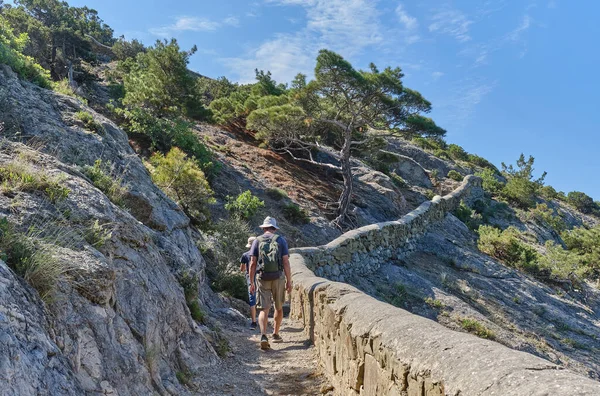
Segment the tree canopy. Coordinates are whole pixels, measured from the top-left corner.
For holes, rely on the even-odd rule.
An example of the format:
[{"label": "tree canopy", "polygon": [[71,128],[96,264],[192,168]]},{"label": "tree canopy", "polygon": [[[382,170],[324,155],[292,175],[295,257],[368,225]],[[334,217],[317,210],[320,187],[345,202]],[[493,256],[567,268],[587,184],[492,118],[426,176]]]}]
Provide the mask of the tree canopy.
[{"label": "tree canopy", "polygon": [[190,56],[196,52],[195,45],[190,51],[181,51],[176,39],[167,42],[158,40],[153,47],[144,52],[139,52],[131,64],[129,72],[125,74],[124,79],[125,96],[122,103],[128,106],[135,106],[145,109],[153,115],[159,117],[165,117],[176,114],[183,114],[194,117],[199,115],[203,108],[200,102],[200,98],[196,96],[195,85],[195,79],[187,68]]},{"label": "tree canopy", "polygon": [[[342,172],[344,187],[338,203],[338,213],[334,222],[341,227],[352,225],[349,211],[353,187],[351,157],[353,150],[377,137],[396,134],[412,135],[443,136],[445,131],[428,118],[421,116],[431,110],[431,104],[419,93],[403,86],[401,69],[388,67],[381,71],[372,63],[368,71],[357,70],[340,55],[328,50],[321,50],[317,58],[314,79],[307,83],[304,75],[297,75],[287,95],[278,97],[266,96],[260,99],[248,117],[248,128],[257,131],[257,138],[267,140],[274,149],[288,153],[295,159],[335,169]],[[339,162],[335,164],[318,161],[313,154],[317,151],[327,151]],[[324,144],[334,148],[329,151]]]},{"label": "tree canopy", "polygon": [[24,55],[30,56],[50,72],[55,81],[67,76],[67,66],[80,59],[93,60],[95,55],[92,51],[92,42],[96,41],[100,44],[110,46],[114,43],[113,31],[98,15],[96,10],[85,7],[70,7],[67,2],[55,0],[15,0],[15,5],[1,5],[0,11],[10,24],[16,35],[27,33],[29,40],[23,51]]}]

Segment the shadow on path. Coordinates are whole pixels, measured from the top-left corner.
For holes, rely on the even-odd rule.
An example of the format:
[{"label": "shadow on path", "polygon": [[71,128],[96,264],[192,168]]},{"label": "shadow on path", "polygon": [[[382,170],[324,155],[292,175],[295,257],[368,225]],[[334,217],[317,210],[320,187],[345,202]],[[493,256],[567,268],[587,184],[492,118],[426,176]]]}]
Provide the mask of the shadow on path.
[{"label": "shadow on path", "polygon": [[194,383],[198,386],[191,394],[206,395],[287,395],[310,395],[321,394],[321,389],[328,386],[328,382],[321,372],[314,348],[303,331],[302,324],[285,317],[280,333],[283,339],[283,343],[273,343],[270,336],[271,349],[264,351],[259,349],[260,332],[251,330],[241,323],[221,322],[221,327],[230,344],[231,352],[215,367],[211,367],[202,372]]}]

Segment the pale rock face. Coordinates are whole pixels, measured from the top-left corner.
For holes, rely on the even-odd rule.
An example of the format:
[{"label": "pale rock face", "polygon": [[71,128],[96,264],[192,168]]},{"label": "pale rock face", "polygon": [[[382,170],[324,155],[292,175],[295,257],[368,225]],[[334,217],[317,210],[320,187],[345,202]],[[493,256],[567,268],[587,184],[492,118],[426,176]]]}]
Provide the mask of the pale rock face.
[{"label": "pale rock face", "polygon": [[48,319],[42,305],[34,292],[17,278],[3,261],[0,261],[0,373],[1,395],[77,395],[83,393],[67,360],[46,330],[48,326]]},{"label": "pale rock face", "polygon": [[[205,284],[204,263],[192,237],[188,217],[153,184],[147,171],[130,147],[126,135],[111,122],[72,98],[39,88],[18,79],[10,69],[0,65],[0,119],[11,123],[0,146],[0,165],[20,159],[33,169],[58,178],[71,191],[66,200],[57,205],[50,204],[41,194],[20,192],[12,196],[0,195],[0,215],[26,227],[40,222],[50,227],[65,227],[79,230],[97,220],[111,230],[111,237],[102,248],[95,248],[81,238],[74,243],[57,249],[60,258],[69,265],[71,281],[60,281],[56,294],[45,307],[35,292],[16,277],[4,263],[0,263],[0,393],[17,394],[116,394],[120,395],[161,394],[186,394],[175,375],[178,370],[196,374],[205,366],[215,364],[218,359],[213,349],[191,317],[178,279],[184,272],[198,276],[201,302],[211,301],[211,293]],[[116,176],[121,178],[129,191],[125,199],[128,210],[117,207],[80,172],[80,166],[93,164],[97,158],[111,163]],[[75,121],[74,113],[81,110],[90,112],[105,130],[100,133],[87,131]],[[64,223],[52,223],[59,217]]]}]

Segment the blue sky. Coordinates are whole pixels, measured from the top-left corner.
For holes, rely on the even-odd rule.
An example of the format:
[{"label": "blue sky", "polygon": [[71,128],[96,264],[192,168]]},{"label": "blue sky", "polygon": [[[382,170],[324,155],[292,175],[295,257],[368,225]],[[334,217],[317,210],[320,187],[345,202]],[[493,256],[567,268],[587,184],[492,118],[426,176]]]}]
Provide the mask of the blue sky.
[{"label": "blue sky", "polygon": [[252,82],[255,68],[270,70],[278,81],[289,82],[298,71],[311,75],[316,54],[321,47],[339,52],[360,69],[374,61],[379,67],[400,66],[405,74],[405,85],[420,92],[433,103],[432,118],[448,131],[447,140],[461,145],[467,150],[487,158],[496,164],[514,162],[521,152],[536,157],[536,170],[548,172],[547,183],[562,191],[581,190],[600,201],[600,183],[596,180],[600,170],[600,116],[598,95],[600,54],[598,50],[600,2],[589,0],[511,0],[465,1],[423,0],[419,1],[361,0],[156,1],[110,0],[70,0],[70,5],[94,7],[115,32],[151,44],[158,38],[176,37],[184,49],[196,44],[199,50],[191,59],[190,68],[209,77],[225,76],[235,81]]}]

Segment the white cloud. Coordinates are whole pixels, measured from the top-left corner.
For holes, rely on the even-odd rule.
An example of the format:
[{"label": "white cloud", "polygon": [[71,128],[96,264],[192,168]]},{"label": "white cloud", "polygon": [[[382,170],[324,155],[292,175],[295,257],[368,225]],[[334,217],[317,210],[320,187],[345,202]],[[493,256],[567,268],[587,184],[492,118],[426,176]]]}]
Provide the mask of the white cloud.
[{"label": "white cloud", "polygon": [[521,47],[518,54],[519,59],[527,55],[527,41],[524,36],[527,31],[533,26],[535,21],[527,14],[522,17],[522,19],[518,26],[501,36],[483,43],[472,44],[461,50],[458,54],[472,58],[474,67],[484,66],[490,63],[490,58],[497,52],[506,48]]},{"label": "white cloud", "polygon": [[452,90],[453,94],[435,106],[449,115],[448,119],[449,125],[445,126],[454,129],[460,129],[464,127],[475,112],[478,105],[483,101],[486,96],[492,92],[496,85],[495,81],[492,83],[480,80],[475,80],[467,78],[456,82],[456,88]]},{"label": "white cloud", "polygon": [[283,6],[298,6],[303,8],[306,13],[306,25],[296,32],[279,34],[256,47],[239,57],[221,59],[222,63],[236,74],[240,82],[254,82],[254,68],[271,71],[274,79],[281,82],[289,82],[299,71],[311,75],[318,49],[327,48],[340,53],[347,58],[357,54],[366,48],[381,43],[384,38],[380,31],[376,1],[362,0],[265,0],[268,4]]},{"label": "white cloud", "polygon": [[522,33],[523,33],[529,29],[531,25],[531,19],[529,15],[525,15],[522,20],[522,21],[519,26],[512,31],[507,34],[506,38],[509,40],[514,41],[518,41]]},{"label": "white cloud", "polygon": [[471,40],[469,33],[469,27],[473,22],[466,15],[459,11],[454,9],[445,9],[437,12],[433,15],[432,20],[433,21],[429,26],[429,32],[437,32],[451,36],[460,42],[465,42]]},{"label": "white cloud", "polygon": [[223,20],[223,24],[226,25],[235,27],[239,27],[240,23],[239,18],[234,16],[229,16]]},{"label": "white cloud", "polygon": [[398,18],[400,22],[404,25],[407,30],[413,30],[417,28],[418,26],[418,22],[416,18],[411,16],[405,11],[403,5],[399,3],[395,11]]},{"label": "white cloud", "polygon": [[201,32],[208,32],[217,30],[224,25],[239,27],[239,18],[232,16],[225,18],[222,22],[216,21],[201,17],[186,16],[176,17],[175,23],[171,25],[149,29],[149,32],[154,35],[162,37],[171,37],[177,33],[186,31]]},{"label": "white cloud", "polygon": [[280,35],[275,38],[265,42],[255,49],[250,52],[246,57],[230,58],[222,58],[221,62],[238,76],[237,80],[242,83],[248,83],[255,82],[255,69],[271,71],[273,78],[279,82],[290,82],[296,74],[300,72],[308,73],[313,65],[315,54],[312,49],[308,48],[307,43],[301,35]]},{"label": "white cloud", "polygon": [[405,43],[408,45],[414,44],[415,43],[421,41],[421,37],[418,35],[410,35],[405,38]]},{"label": "white cloud", "polygon": [[149,30],[152,34],[163,37],[170,36],[177,32],[188,31],[193,31],[197,32],[202,31],[214,31],[220,26],[219,22],[208,20],[210,19],[187,16],[183,16],[177,18],[174,24],[167,26],[156,28],[152,28]]},{"label": "white cloud", "polygon": [[432,74],[432,78],[435,80],[437,80],[443,76],[445,74],[442,72],[438,71],[434,71]]}]

